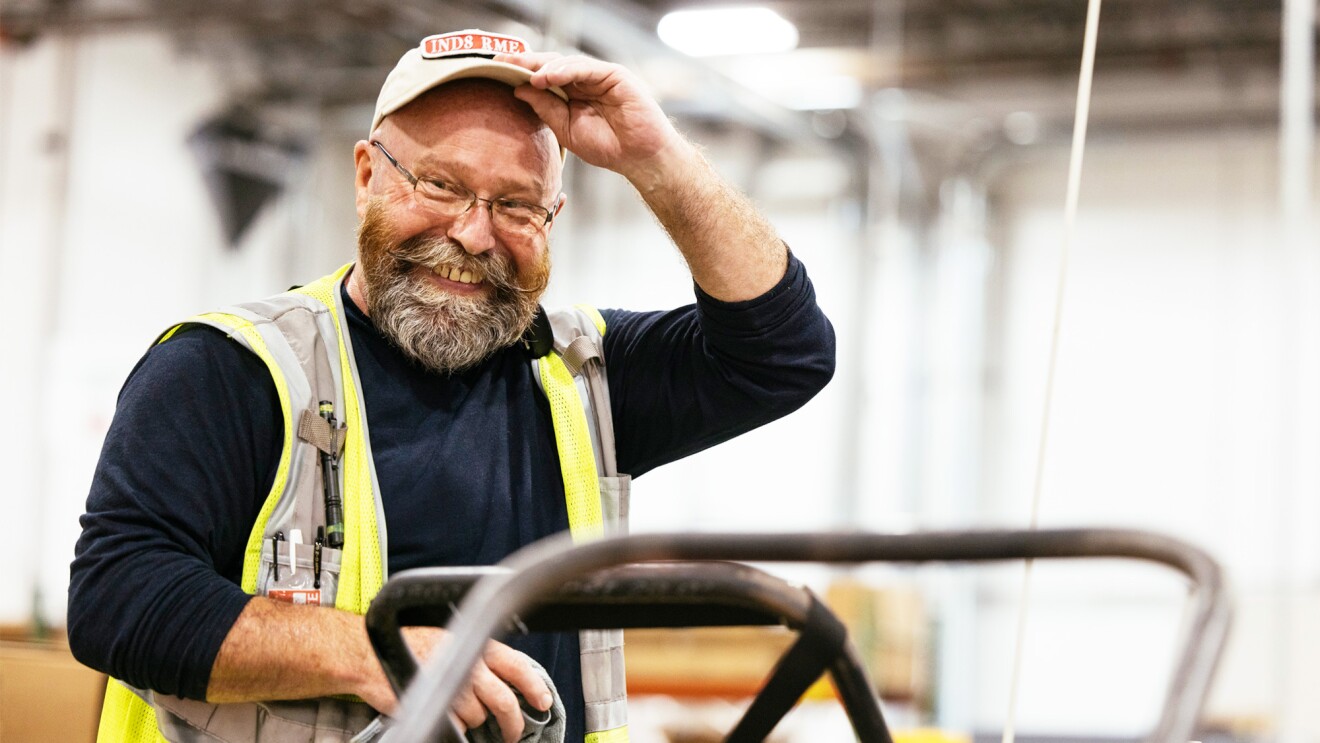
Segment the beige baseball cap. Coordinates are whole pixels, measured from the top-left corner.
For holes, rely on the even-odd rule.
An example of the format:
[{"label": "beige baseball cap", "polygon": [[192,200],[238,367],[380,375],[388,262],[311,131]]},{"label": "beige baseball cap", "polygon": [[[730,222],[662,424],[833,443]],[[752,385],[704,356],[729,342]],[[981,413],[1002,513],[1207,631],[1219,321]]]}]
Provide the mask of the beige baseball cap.
[{"label": "beige baseball cap", "polygon": [[[379,95],[369,133],[374,132],[383,119],[434,87],[450,81],[467,78],[489,78],[515,87],[529,82],[532,73],[522,67],[493,60],[494,55],[502,53],[528,53],[530,49],[525,41],[517,37],[472,29],[429,36],[421,41],[419,45],[405,53],[387,77]],[[567,96],[562,89],[552,86],[551,91],[567,101]]]}]

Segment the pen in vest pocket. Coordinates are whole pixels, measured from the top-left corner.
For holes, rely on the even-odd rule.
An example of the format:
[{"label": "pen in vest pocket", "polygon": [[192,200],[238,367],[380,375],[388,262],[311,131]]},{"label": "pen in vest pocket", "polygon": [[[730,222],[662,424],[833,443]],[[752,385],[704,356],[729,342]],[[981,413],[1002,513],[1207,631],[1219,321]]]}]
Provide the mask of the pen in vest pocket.
[{"label": "pen in vest pocket", "polygon": [[[322,469],[325,504],[326,534],[325,544],[334,549],[341,549],[344,544],[343,506],[339,488],[338,465],[338,457],[322,450],[320,454]],[[329,423],[332,431],[337,428],[333,403],[328,401],[320,401],[319,406],[320,416]]]}]

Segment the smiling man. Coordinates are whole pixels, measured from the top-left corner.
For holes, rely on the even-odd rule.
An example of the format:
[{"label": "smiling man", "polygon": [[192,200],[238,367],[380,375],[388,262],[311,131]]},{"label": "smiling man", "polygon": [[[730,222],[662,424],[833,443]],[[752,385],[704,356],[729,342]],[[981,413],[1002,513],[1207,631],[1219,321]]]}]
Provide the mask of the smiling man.
[{"label": "smiling man", "polygon": [[[382,89],[368,138],[355,144],[358,261],[292,292],[198,316],[167,330],[126,380],[90,491],[70,577],[69,640],[78,659],[110,674],[100,740],[367,740],[398,703],[368,643],[361,615],[389,573],[414,567],[493,564],[526,544],[567,529],[583,539],[623,527],[629,479],[789,413],[808,401],[833,375],[834,338],[803,267],[749,202],[720,179],[625,68],[585,57],[530,53],[513,37],[467,31],[430,37],[403,56]],[[696,303],[664,312],[577,309],[547,314],[538,303],[550,274],[549,234],[566,203],[560,176],[565,153],[626,176],[678,247],[693,276]],[[452,713],[463,728],[496,724],[504,741],[519,740],[526,715],[554,708],[572,742],[605,743],[627,740],[621,642],[617,632],[521,635],[491,644]],[[424,658],[443,635],[441,629],[411,628],[408,643]]]},{"label": "smiling man", "polygon": [[[546,234],[565,199],[560,192],[560,157],[554,136],[526,105],[512,96],[509,86],[488,80],[465,79],[432,89],[382,121],[369,141],[357,144],[357,203],[360,219],[359,258],[363,270],[349,276],[348,293],[358,305],[367,308],[376,326],[405,352],[440,373],[464,369],[515,343],[531,324],[550,273]],[[490,182],[495,198],[480,199],[462,183]]]}]

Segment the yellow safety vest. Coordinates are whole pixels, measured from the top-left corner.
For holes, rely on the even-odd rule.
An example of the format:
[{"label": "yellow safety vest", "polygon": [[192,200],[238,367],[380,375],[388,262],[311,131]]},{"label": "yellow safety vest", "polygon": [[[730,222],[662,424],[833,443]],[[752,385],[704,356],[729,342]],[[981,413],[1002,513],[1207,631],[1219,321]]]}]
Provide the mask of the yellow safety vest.
[{"label": "yellow safety vest", "polygon": [[[322,597],[332,596],[335,608],[363,615],[387,576],[386,536],[357,372],[339,289],[352,263],[326,277],[275,297],[197,316],[169,329],[156,342],[165,343],[186,325],[201,324],[220,329],[259,357],[270,371],[283,413],[284,439],[274,482],[249,535],[243,562],[242,589],[253,595],[267,595],[273,586],[274,535],[300,530],[306,544],[278,548],[295,550],[298,565],[310,568],[316,524],[325,524],[317,448],[333,447],[339,455],[345,541],[343,551],[323,549]],[[532,361],[534,373],[549,402],[566,496],[570,530],[575,540],[589,540],[626,525],[628,477],[615,471],[613,432],[602,356],[603,318],[590,307],[553,314],[554,351]],[[334,699],[218,705],[155,694],[112,679],[107,687],[98,734],[99,743],[153,743],[170,740],[252,739],[260,729],[263,740],[347,740],[375,716],[365,704]],[[582,668],[588,732],[584,743],[628,743],[621,631],[582,631]],[[319,414],[319,402],[330,401],[343,428],[330,430]]]}]

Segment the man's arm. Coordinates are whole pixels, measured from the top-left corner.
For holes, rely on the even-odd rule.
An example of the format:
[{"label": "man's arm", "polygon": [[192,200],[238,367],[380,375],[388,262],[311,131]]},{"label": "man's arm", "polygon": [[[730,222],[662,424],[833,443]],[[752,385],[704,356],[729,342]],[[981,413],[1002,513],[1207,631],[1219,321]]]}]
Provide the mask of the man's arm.
[{"label": "man's arm", "polygon": [[[227,635],[212,670],[206,698],[212,702],[243,702],[273,699],[296,699],[353,693],[378,710],[392,715],[398,703],[369,642],[362,616],[329,608],[294,605],[261,597],[250,601]],[[500,643],[491,642],[454,707],[454,714],[465,729],[482,725],[488,712],[496,717],[507,740],[517,740],[522,728],[522,715],[516,698],[509,689],[510,683],[539,709],[549,709],[552,702],[548,688],[529,666],[526,656]],[[435,628],[405,628],[405,635],[413,652],[425,661],[446,632]]]},{"label": "man's arm", "polygon": [[211,667],[227,631],[251,599],[240,588],[244,547],[273,477],[280,453],[283,425],[275,390],[262,361],[216,330],[200,327],[182,332],[168,343],[151,348],[124,384],[92,481],[71,568],[68,613],[70,647],[80,661],[137,687],[194,699],[204,699]]},{"label": "man's arm", "polygon": [[726,302],[749,300],[760,296],[776,285],[785,272],[788,256],[786,247],[774,229],[746,198],[720,177],[690,142],[680,137],[674,148],[658,155],[641,177],[629,178],[684,256],[695,281],[710,296]]},{"label": "man's arm", "polygon": [[[624,67],[581,56],[568,57],[552,54],[498,55],[496,59],[532,69],[531,85],[517,88],[515,94],[534,108],[564,146],[590,165],[614,170],[629,179],[685,257],[695,282],[710,296],[728,303],[759,297],[778,283],[787,268],[787,249],[774,230],[747,199],[723,180],[690,142],[677,131],[655,101],[645,93],[635,76]],[[545,89],[557,85],[569,96],[567,102]]]},{"label": "man's arm", "polygon": [[256,701],[271,699],[297,699],[340,694],[356,694],[378,710],[389,712],[394,708],[393,695],[371,650],[362,617],[344,611],[312,606],[297,606],[257,596],[248,603],[225,637],[212,669],[206,695],[207,701],[222,703]]},{"label": "man's arm", "polygon": [[778,285],[754,300],[733,303],[721,302],[698,290],[696,304],[661,312],[635,312],[613,309],[602,309],[608,329],[604,342],[619,469],[637,477],[653,468],[700,451],[786,415],[803,406],[829,382],[834,372],[835,342],[833,328],[816,303],[812,284],[802,263],[790,255],[788,271]]},{"label": "man's arm", "polygon": [[[394,696],[369,645],[362,618],[333,608],[303,607],[245,595],[237,585],[246,541],[278,463],[283,429],[276,393],[262,362],[217,331],[205,327],[184,333],[149,352],[126,382],[94,478],[71,572],[69,603],[69,644],[80,661],[139,687],[212,702],[302,698],[337,693],[356,694],[383,712],[395,708]],[[520,729],[522,717],[507,685],[490,681],[496,674],[510,680],[535,704],[547,691],[541,680],[527,681],[525,657],[504,646],[487,653],[484,666],[474,671],[475,687],[454,708],[463,725],[481,724],[489,707],[507,732]],[[410,628],[408,639],[417,654],[426,656],[441,631]]]},{"label": "man's arm", "polygon": [[[684,256],[699,290],[697,305],[663,313],[609,312],[605,344],[620,468],[635,475],[727,439],[799,408],[827,383],[834,371],[834,333],[817,304],[809,279],[768,222],[746,198],[716,174],[697,149],[679,133],[631,72],[620,66],[581,56],[531,54],[496,57],[533,71],[530,84],[516,88],[515,94],[530,105],[563,145],[588,164],[620,173],[632,183]],[[567,102],[546,89],[554,85],[565,91]]]}]

